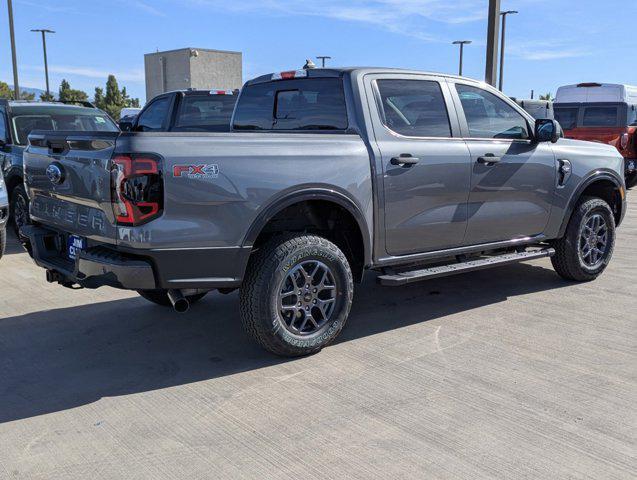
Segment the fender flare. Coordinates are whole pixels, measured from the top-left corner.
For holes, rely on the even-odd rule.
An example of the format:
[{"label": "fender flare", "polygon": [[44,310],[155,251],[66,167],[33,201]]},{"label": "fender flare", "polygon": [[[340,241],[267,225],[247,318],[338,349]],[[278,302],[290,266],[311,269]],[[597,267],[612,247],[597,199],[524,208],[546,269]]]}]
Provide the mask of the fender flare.
[{"label": "fender flare", "polygon": [[[584,191],[587,188],[594,183],[603,180],[611,181],[618,189],[625,187],[624,186],[623,180],[618,177],[615,172],[608,170],[597,170],[592,173],[581,182],[571,197],[568,204],[565,215],[559,230],[559,239],[565,234],[567,227],[576,205]],[[622,217],[625,207],[622,203],[621,207],[620,218]]]},{"label": "fender flare", "polygon": [[342,207],[350,213],[356,221],[360,231],[363,242],[364,252],[364,266],[369,266],[371,263],[371,253],[372,245],[369,227],[364,215],[359,207],[349,196],[334,189],[313,187],[286,193],[273,200],[264,208],[260,212],[250,226],[246,234],[242,243],[242,247],[251,248],[262,230],[273,217],[284,209],[294,204],[310,200],[322,200],[332,202]]}]

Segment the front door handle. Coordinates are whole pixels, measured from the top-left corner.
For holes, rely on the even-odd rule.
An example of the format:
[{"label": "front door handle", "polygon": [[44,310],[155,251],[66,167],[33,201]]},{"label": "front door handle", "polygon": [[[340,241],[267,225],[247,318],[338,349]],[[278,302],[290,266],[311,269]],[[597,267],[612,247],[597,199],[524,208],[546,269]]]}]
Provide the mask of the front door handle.
[{"label": "front door handle", "polygon": [[393,165],[406,167],[410,167],[418,163],[420,159],[412,156],[411,154],[402,154],[398,157],[392,158],[390,163]]},{"label": "front door handle", "polygon": [[500,162],[501,161],[501,157],[497,156],[496,155],[491,153],[488,153],[483,156],[479,157],[477,160],[478,163],[488,165],[496,164]]}]

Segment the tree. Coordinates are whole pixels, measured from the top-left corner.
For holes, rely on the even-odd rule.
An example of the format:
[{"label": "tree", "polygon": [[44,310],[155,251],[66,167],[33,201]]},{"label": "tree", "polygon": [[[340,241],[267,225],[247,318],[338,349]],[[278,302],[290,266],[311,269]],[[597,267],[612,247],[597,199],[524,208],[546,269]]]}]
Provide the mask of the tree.
[{"label": "tree", "polygon": [[549,92],[543,95],[540,95],[539,99],[542,100],[549,101],[553,101],[554,99],[551,92]]},{"label": "tree", "polygon": [[[0,98],[4,99],[8,99],[10,100],[14,99],[14,90],[10,88],[10,87],[7,83],[0,81]],[[22,89],[20,96],[21,99],[26,100],[32,100],[36,97],[34,93],[29,93],[23,90]]]},{"label": "tree", "polygon": [[95,88],[95,89],[93,102],[97,108],[102,109],[106,108],[105,107],[105,103],[104,92],[102,88],[98,87]]},{"label": "tree", "polygon": [[40,101],[47,102],[54,101],[55,99],[54,95],[50,93],[48,94],[45,92],[44,92],[40,94]]},{"label": "tree", "polygon": [[62,102],[79,102],[88,101],[88,95],[83,91],[71,88],[69,83],[67,80],[63,79],[60,85],[58,99]]}]

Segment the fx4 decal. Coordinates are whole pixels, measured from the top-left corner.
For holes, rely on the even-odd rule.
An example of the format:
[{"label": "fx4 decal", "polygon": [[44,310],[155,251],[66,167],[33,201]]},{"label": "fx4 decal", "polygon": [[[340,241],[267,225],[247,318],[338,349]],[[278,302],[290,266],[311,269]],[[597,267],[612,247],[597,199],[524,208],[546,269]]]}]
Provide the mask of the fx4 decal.
[{"label": "fx4 decal", "polygon": [[173,177],[200,178],[217,178],[219,174],[219,167],[215,164],[203,164],[199,165],[175,165],[173,168]]}]

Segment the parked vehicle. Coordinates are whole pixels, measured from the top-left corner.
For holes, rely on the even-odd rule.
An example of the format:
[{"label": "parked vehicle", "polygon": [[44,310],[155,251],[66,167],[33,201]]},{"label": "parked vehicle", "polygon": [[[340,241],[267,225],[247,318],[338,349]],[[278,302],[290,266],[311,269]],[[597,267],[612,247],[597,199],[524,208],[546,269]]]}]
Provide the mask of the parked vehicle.
[{"label": "parked vehicle", "polygon": [[240,288],[240,313],[246,331],[266,349],[279,355],[294,356],[315,353],[335,339],[348,319],[354,289],[368,268],[379,272],[382,285],[399,286],[426,279],[551,256],[557,274],[572,281],[591,281],[604,271],[613,253],[616,226],[620,224],[626,210],[622,156],[609,145],[563,139],[556,120],[535,120],[510,99],[483,83],[459,77],[390,69],[357,68],[304,70],[265,75],[245,83],[234,111],[232,133],[82,133],[33,132],[24,158],[34,224],[24,229],[34,261],[47,270],[47,279],[65,286],[94,288],[104,285],[136,290],[147,300],[183,311],[213,288],[225,293]]},{"label": "parked vehicle", "polygon": [[119,132],[118,128],[106,113],[96,108],[88,102],[83,102],[68,104],[57,102],[37,102],[0,100],[0,165],[5,181],[10,201],[11,216],[17,234],[22,225],[30,223],[28,210],[29,200],[23,185],[23,152],[27,143],[28,136],[32,130],[75,131],[92,131]]},{"label": "parked vehicle", "polygon": [[225,90],[182,90],[167,93],[157,96],[147,104],[137,116],[132,119],[122,119],[119,127],[124,131],[153,132],[230,132],[230,121],[239,91]]},{"label": "parked vehicle", "polygon": [[555,118],[554,114],[553,103],[552,101],[544,100],[538,100],[518,99],[512,98],[519,105],[526,111],[536,119],[553,119]]},{"label": "parked vehicle", "polygon": [[6,224],[8,220],[9,214],[9,208],[7,192],[3,177],[0,174],[0,259],[3,255],[5,250],[6,242]]},{"label": "parked vehicle", "polygon": [[565,131],[565,135],[569,138],[606,143],[615,147],[625,159],[626,187],[631,188],[637,184],[637,86],[595,83],[582,83],[577,85],[570,85],[561,87],[557,90],[555,105],[555,115]]}]

